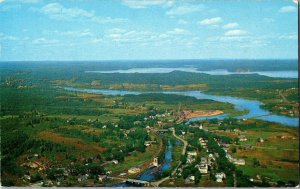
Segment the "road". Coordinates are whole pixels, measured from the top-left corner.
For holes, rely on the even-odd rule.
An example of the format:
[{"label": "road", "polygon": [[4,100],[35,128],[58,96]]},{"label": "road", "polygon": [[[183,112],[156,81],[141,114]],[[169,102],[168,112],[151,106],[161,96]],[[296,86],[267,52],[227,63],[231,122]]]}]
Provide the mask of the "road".
[{"label": "road", "polygon": [[175,128],[173,128],[173,136],[179,140],[183,142],[184,146],[183,145],[182,155],[185,155],[187,146],[188,144],[188,142],[176,135],[175,130]]},{"label": "road", "polygon": [[282,98],[285,103],[290,103],[286,98],[281,92],[280,90],[279,93],[279,94]]}]

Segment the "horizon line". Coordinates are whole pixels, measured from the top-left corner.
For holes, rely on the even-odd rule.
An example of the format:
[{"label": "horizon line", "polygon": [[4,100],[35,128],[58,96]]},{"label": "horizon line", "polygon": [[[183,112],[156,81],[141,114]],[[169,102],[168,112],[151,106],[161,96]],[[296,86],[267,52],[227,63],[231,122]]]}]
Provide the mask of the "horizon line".
[{"label": "horizon line", "polygon": [[83,62],[85,61],[90,62],[94,62],[111,61],[109,62],[118,61],[179,61],[192,60],[196,61],[198,60],[203,61],[203,60],[207,61],[226,60],[235,60],[233,61],[242,60],[276,60],[280,61],[285,60],[298,60],[298,58],[231,58],[208,58],[204,58],[202,59],[112,59],[86,60],[0,60],[0,63],[11,62]]}]

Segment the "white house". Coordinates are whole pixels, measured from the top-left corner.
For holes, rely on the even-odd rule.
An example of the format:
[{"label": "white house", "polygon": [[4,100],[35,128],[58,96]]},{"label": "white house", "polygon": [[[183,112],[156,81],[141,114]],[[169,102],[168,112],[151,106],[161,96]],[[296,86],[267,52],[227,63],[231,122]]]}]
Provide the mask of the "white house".
[{"label": "white house", "polygon": [[216,182],[223,182],[223,179],[227,178],[226,177],[225,173],[221,172],[220,173],[216,173],[215,178],[216,176]]}]

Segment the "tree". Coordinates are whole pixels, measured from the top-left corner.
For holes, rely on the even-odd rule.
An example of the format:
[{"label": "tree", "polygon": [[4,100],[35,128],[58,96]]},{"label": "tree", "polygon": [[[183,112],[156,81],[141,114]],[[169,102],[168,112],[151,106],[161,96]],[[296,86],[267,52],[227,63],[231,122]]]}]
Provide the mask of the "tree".
[{"label": "tree", "polygon": [[260,162],[255,158],[253,158],[252,163],[253,167],[259,167],[260,166]]},{"label": "tree", "polygon": [[200,172],[197,170],[195,173],[195,184],[198,184],[200,182],[201,176]]},{"label": "tree", "polygon": [[180,158],[180,160],[182,164],[186,164],[187,158],[185,155],[181,155]]}]

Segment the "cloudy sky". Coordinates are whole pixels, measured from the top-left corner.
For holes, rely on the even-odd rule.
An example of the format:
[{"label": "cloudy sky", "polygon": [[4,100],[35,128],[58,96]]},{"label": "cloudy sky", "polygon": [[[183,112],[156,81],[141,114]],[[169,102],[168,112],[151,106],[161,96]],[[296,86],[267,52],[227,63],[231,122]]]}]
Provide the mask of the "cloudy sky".
[{"label": "cloudy sky", "polygon": [[99,0],[0,0],[0,61],[13,60],[103,60],[134,59],[241,59],[276,59],[297,58],[298,39],[297,26],[297,15],[298,7],[296,3],[290,0],[183,0]]}]

